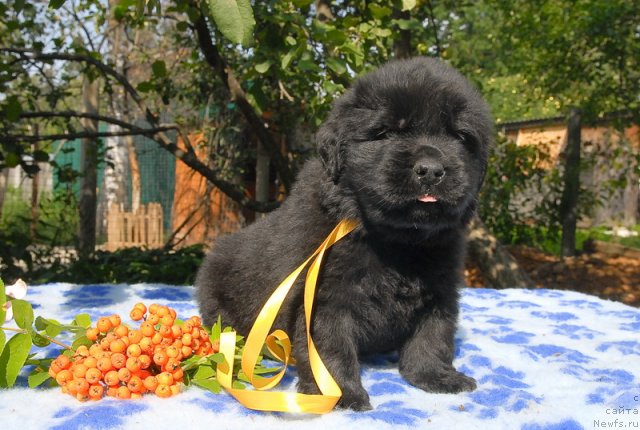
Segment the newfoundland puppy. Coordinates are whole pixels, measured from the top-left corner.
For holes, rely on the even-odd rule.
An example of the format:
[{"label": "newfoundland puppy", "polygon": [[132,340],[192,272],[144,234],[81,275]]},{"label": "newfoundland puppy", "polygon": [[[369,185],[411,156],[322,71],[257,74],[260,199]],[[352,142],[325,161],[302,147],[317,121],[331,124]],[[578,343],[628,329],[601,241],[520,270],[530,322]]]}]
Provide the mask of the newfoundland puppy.
[{"label": "newfoundland puppy", "polygon": [[[279,209],[235,234],[219,239],[199,270],[196,281],[200,311],[208,325],[218,317],[246,336],[262,307],[277,285],[315,250],[342,218],[359,221],[358,228],[327,251],[317,286],[312,323],[312,337],[324,363],[344,393],[338,406],[359,410],[371,409],[368,395],[360,380],[360,355],[398,350],[400,374],[411,384],[428,392],[451,393],[474,390],[476,382],[453,368],[454,340],[458,315],[458,289],[463,283],[462,275],[466,225],[474,214],[477,195],[485,174],[493,127],[487,104],[463,76],[440,60],[425,58],[394,61],[358,79],[348,91],[336,101],[328,117],[316,135],[319,158],[310,159],[300,171],[292,192]],[[273,327],[283,329],[291,336],[299,377],[298,390],[304,393],[319,393],[309,365],[303,306],[303,279],[299,279],[284,303]]]}]

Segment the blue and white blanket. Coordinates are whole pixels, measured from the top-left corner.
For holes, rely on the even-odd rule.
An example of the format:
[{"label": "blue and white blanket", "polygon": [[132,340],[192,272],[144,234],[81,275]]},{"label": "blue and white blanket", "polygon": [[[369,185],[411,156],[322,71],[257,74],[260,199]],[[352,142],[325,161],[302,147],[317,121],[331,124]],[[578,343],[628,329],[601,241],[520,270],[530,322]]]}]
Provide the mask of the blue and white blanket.
[{"label": "blue and white blanket", "polygon": [[[387,429],[410,428],[439,429],[557,429],[640,428],[640,310],[578,293],[547,290],[515,290],[467,289],[463,290],[455,366],[478,380],[476,392],[454,395],[430,394],[410,386],[398,375],[396,355],[368,358],[363,367],[363,382],[370,395],[374,410],[362,413],[340,410],[322,416],[256,412],[246,409],[225,393],[215,395],[195,387],[189,388],[178,396],[167,399],[148,396],[136,401],[102,400],[98,402],[81,403],[57,389],[32,389],[21,387],[0,391],[0,425],[1,429],[161,429],[177,428],[198,429]],[[29,288],[26,299],[33,303],[36,314],[66,322],[79,313],[87,312],[94,318],[115,313],[126,315],[136,302],[171,304],[182,318],[197,314],[192,288],[161,285],[88,285],[50,284]],[[292,366],[278,389],[295,391],[295,370]]]}]

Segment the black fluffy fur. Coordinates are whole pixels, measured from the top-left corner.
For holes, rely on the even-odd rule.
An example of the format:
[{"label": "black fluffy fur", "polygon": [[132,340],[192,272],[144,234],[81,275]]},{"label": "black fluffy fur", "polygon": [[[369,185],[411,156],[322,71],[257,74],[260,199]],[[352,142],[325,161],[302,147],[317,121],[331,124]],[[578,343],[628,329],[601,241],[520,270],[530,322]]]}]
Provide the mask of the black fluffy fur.
[{"label": "black fluffy fur", "polygon": [[[358,228],[328,251],[318,284],[312,323],[312,337],[327,367],[343,391],[339,406],[360,410],[371,409],[369,398],[361,383],[359,355],[399,350],[399,371],[409,383],[429,392],[454,393],[476,389],[475,381],[452,367],[458,311],[458,287],[463,284],[462,269],[465,250],[466,225],[474,213],[477,194],[484,176],[493,130],[488,108],[478,93],[459,73],[437,59],[417,58],[392,62],[358,80],[337,102],[316,136],[320,158],[309,160],[301,169],[294,190],[279,209],[241,231],[218,240],[199,271],[196,282],[200,310],[207,324],[212,324],[220,313],[224,322],[246,336],[265,301],[281,281],[312,253],[341,219],[348,218],[360,221]],[[309,365],[302,302],[303,280],[298,281],[284,304],[273,328],[282,328],[292,337],[299,376],[299,392],[318,393]],[[434,196],[438,202],[418,201],[424,195]]]}]

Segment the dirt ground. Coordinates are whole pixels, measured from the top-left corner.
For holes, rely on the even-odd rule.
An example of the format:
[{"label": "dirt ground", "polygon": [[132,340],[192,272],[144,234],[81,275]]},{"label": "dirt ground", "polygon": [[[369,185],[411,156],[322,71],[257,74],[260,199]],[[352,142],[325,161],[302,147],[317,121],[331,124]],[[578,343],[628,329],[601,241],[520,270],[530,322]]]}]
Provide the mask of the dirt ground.
[{"label": "dirt ground", "polygon": [[[630,253],[592,252],[565,259],[544,253],[535,249],[521,246],[513,246],[508,248],[522,267],[529,275],[535,283],[537,288],[545,288],[577,291],[624,303],[636,307],[640,307],[640,259],[636,252]],[[478,269],[469,264],[465,272],[467,279],[467,284],[476,287],[484,287],[485,283]]]}]

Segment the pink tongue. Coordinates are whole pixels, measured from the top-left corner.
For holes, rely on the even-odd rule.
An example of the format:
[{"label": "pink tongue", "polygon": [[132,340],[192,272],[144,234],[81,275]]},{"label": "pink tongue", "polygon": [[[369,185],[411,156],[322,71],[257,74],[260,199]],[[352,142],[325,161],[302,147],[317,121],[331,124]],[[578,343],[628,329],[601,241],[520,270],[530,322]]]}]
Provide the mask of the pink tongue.
[{"label": "pink tongue", "polygon": [[432,202],[437,202],[438,200],[435,196],[427,194],[423,195],[418,198],[419,201],[427,203]]}]

